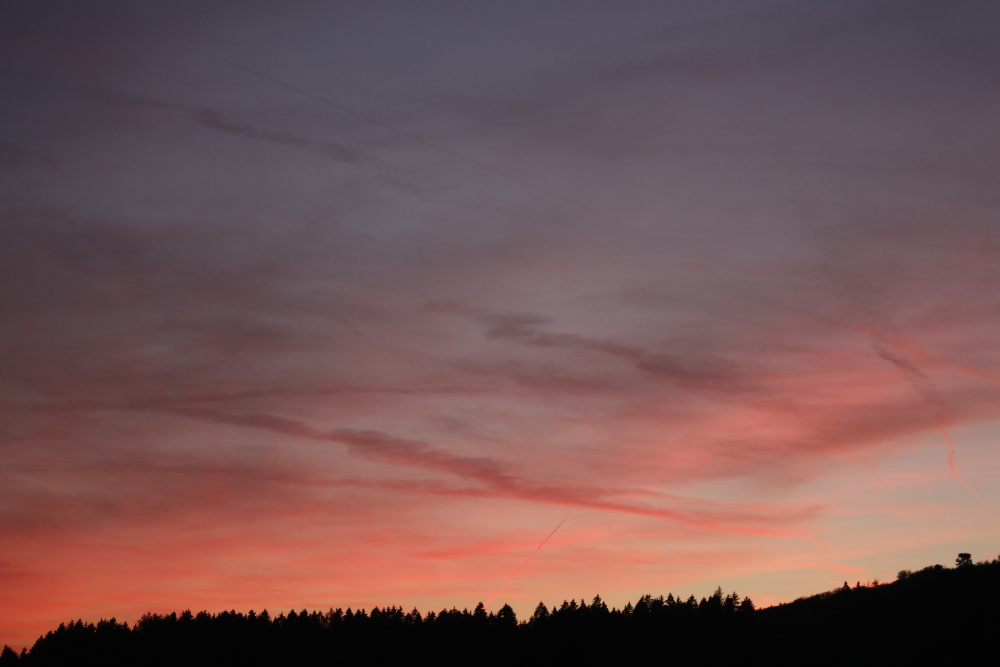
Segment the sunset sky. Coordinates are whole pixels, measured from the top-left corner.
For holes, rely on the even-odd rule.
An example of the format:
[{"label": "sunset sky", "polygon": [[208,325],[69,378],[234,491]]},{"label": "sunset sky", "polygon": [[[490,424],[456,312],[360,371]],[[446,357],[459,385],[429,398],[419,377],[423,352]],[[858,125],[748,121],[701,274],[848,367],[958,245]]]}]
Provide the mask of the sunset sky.
[{"label": "sunset sky", "polygon": [[59,2],[7,0],[0,9],[0,643],[24,647],[65,620],[136,620],[143,612],[401,606],[425,611],[509,603],[525,619],[537,603],[599,595],[619,607],[645,593],[708,596],[718,585],[767,605],[855,582],[892,579],[899,569],[951,563],[959,550],[992,559],[1000,544],[1000,2],[475,2]]}]

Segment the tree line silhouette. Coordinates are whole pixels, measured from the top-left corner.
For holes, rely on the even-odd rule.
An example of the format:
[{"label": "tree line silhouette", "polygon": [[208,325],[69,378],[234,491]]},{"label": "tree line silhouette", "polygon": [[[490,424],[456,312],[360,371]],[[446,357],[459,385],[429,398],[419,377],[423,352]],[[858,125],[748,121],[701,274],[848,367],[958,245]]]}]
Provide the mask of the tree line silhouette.
[{"label": "tree line silhouette", "polygon": [[1000,619],[1000,559],[975,563],[963,552],[952,569],[937,565],[915,572],[901,571],[893,584],[857,583],[759,611],[750,599],[718,589],[706,598],[645,595],[621,608],[611,608],[599,597],[567,601],[551,608],[540,602],[529,618],[519,620],[509,604],[489,613],[481,602],[472,611],[453,608],[424,614],[395,607],[278,613],[246,612],[146,614],[131,625],[112,618],[93,623],[78,620],[58,626],[19,654],[6,646],[0,654],[0,665],[311,665],[419,663],[501,665],[620,664],[638,659],[651,664],[731,664],[755,655],[772,664],[881,664],[913,659],[976,657],[981,650],[993,656],[993,635]]}]

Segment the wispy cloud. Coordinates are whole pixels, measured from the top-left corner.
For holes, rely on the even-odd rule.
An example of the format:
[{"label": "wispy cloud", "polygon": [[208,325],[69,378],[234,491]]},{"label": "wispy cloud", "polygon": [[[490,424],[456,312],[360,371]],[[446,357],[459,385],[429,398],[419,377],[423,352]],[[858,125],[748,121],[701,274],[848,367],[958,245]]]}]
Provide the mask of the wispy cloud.
[{"label": "wispy cloud", "polygon": [[195,408],[175,409],[175,412],[186,416],[270,431],[307,439],[334,442],[344,445],[353,456],[370,461],[448,473],[459,478],[484,484],[484,489],[414,486],[412,490],[458,495],[483,495],[513,498],[563,506],[578,507],[660,518],[706,529],[781,537],[794,537],[793,533],[769,526],[798,522],[816,513],[818,508],[788,511],[771,508],[766,513],[743,510],[737,507],[698,506],[698,501],[685,498],[685,509],[650,506],[613,500],[624,493],[610,485],[601,488],[582,485],[569,487],[553,486],[531,481],[516,474],[512,467],[489,457],[458,456],[417,441],[398,438],[374,431],[360,431],[349,429],[317,430],[301,422],[271,415],[253,414],[236,415]]},{"label": "wispy cloud", "polygon": [[208,128],[228,133],[248,139],[275,143],[320,154],[338,160],[353,163],[361,163],[362,159],[357,151],[335,143],[317,141],[300,136],[285,130],[279,131],[264,130],[240,123],[225,117],[217,111],[209,109],[202,109],[194,114],[195,121]]}]

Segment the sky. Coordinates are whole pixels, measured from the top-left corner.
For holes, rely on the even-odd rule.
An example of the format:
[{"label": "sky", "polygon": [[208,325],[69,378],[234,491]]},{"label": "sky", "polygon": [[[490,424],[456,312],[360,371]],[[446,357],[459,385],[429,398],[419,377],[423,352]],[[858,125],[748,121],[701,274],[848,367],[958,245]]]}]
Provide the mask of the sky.
[{"label": "sky", "polygon": [[645,593],[705,596],[720,586],[765,605],[952,560],[960,550],[984,560],[1000,552],[1000,189],[1000,4],[977,2],[330,2],[66,2],[7,0],[0,9],[0,563],[0,643],[26,647],[47,630],[73,618],[135,620],[145,612],[403,607],[425,611],[508,603],[525,619],[538,603],[594,597],[620,607]]}]

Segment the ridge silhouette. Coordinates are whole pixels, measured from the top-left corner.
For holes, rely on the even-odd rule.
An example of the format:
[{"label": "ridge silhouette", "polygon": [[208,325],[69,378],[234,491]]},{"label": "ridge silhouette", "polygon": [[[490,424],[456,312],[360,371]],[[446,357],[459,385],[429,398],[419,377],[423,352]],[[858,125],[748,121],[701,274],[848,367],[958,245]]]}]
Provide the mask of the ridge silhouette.
[{"label": "ridge silhouette", "polygon": [[0,665],[326,665],[347,664],[522,665],[605,664],[727,665],[753,658],[766,664],[855,665],[978,659],[995,655],[994,635],[1000,615],[1000,558],[975,564],[969,553],[960,553],[953,568],[934,565],[915,572],[902,570],[893,583],[852,584],[759,611],[750,599],[718,589],[703,599],[645,595],[621,609],[611,608],[600,598],[565,601],[550,608],[541,601],[530,618],[519,620],[509,604],[489,613],[482,602],[473,610],[452,608],[424,613],[397,607],[278,613],[248,612],[145,614],[132,625],[112,618],[93,623],[80,620],[59,625],[19,654],[6,645],[0,655]]}]

